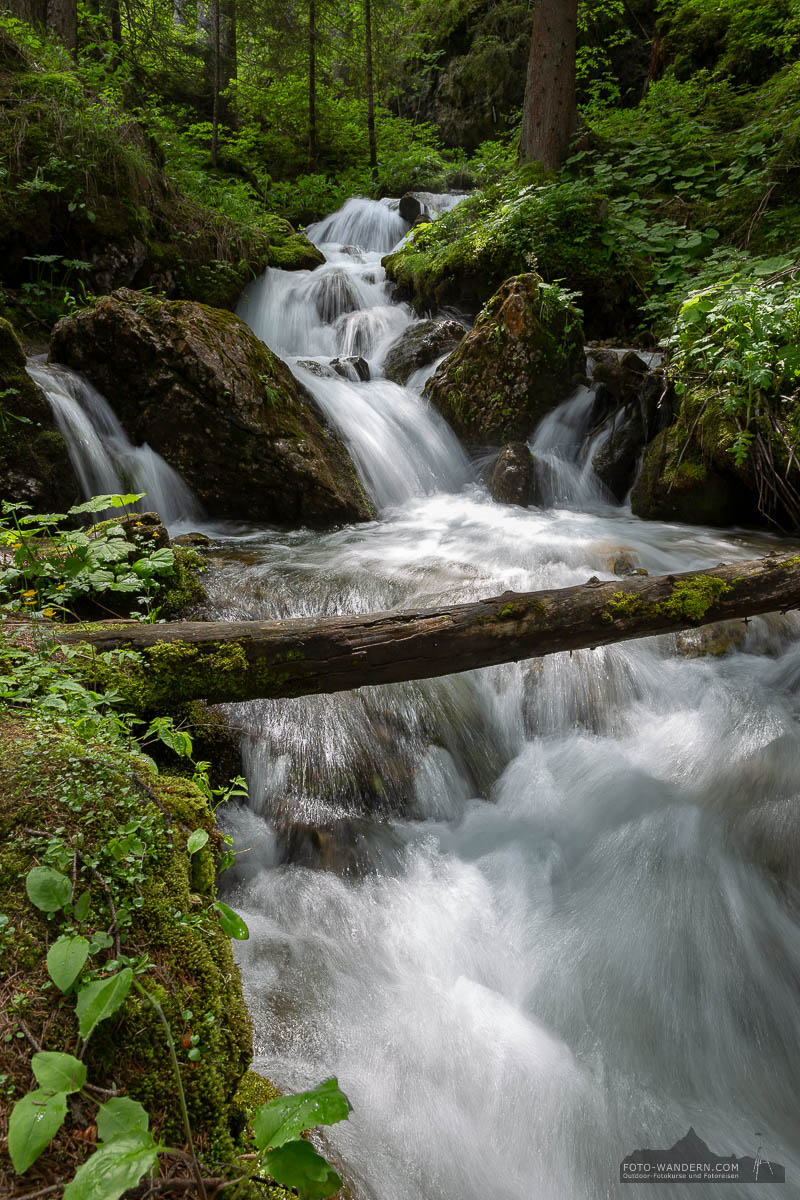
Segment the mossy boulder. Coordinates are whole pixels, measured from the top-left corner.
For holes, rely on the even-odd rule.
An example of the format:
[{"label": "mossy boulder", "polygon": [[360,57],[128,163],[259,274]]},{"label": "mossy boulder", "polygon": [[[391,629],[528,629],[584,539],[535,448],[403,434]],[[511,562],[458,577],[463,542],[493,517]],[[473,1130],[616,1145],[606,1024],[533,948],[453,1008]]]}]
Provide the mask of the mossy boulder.
[{"label": "mossy boulder", "polygon": [[50,357],[83,372],[110,400],[132,440],[147,443],[184,477],[211,515],[276,523],[326,525],[367,519],[371,514],[351,462],[338,436],[325,425],[311,398],[302,391],[289,370],[236,315],[192,302],[164,301],[124,289],[98,300],[92,307],[59,322],[53,334]]},{"label": "mossy boulder", "polygon": [[734,421],[724,408],[721,398],[705,387],[694,387],[687,392],[674,423],[661,431],[648,447],[631,498],[633,512],[641,518],[717,526],[736,524],[763,524],[766,518],[759,511],[757,487],[752,459],[739,466],[730,451],[736,439],[737,431]]},{"label": "mossy boulder", "polygon": [[80,493],[63,438],[59,432],[48,400],[25,371],[26,355],[10,323],[0,317],[0,501],[26,502],[39,512],[62,511],[78,500]]},{"label": "mossy boulder", "polygon": [[[0,1070],[19,1098],[30,1086],[30,1047],[23,1028],[47,1050],[75,1051],[78,1042],[73,1000],[49,987],[43,958],[54,937],[77,922],[60,912],[47,919],[27,898],[24,880],[30,868],[44,863],[75,875],[77,893],[89,892],[89,912],[79,928],[89,937],[112,930],[90,961],[100,978],[120,952],[147,966],[138,977],[141,987],[160,1001],[175,1041],[195,1143],[205,1162],[229,1164],[240,1149],[246,1113],[235,1097],[252,1059],[252,1029],[230,943],[215,914],[215,865],[225,846],[205,797],[189,779],[154,776],[142,757],[107,732],[86,739],[56,716],[0,714],[0,910],[8,919],[0,939],[1,972],[15,981],[13,1007],[5,1014],[12,1034],[0,1047]],[[183,1145],[184,1135],[170,1058],[159,1016],[144,995],[132,988],[120,1011],[96,1027],[84,1057],[92,1085],[115,1088],[146,1105],[152,1129],[168,1143]],[[92,1122],[93,1104],[76,1096],[65,1125],[40,1163],[62,1175],[64,1164],[78,1165],[92,1147],[75,1136]],[[208,833],[207,845],[193,855],[188,854],[187,838],[197,828]],[[137,858],[127,860],[114,849],[135,831]],[[4,1153],[0,1158],[0,1186],[13,1175]]]},{"label": "mossy boulder", "polygon": [[466,328],[456,320],[436,320],[429,319],[413,322],[390,347],[384,363],[384,372],[387,378],[403,386],[415,371],[434,362],[438,358],[453,351],[466,334]]},{"label": "mossy boulder", "polygon": [[569,394],[584,371],[583,331],[578,311],[544,286],[540,277],[531,272],[508,279],[484,307],[473,329],[430,379],[426,392],[463,442],[474,445],[499,444],[527,439],[540,419]]},{"label": "mossy boulder", "polygon": [[[74,63],[57,41],[45,41],[34,51],[32,30],[19,42],[6,30],[3,69],[0,73],[0,159],[5,169],[0,199],[0,260],[3,284],[12,290],[33,282],[38,287],[37,317],[53,321],[65,292],[76,292],[79,279],[88,291],[99,293],[121,286],[150,286],[169,295],[233,307],[247,281],[267,267],[267,235],[254,208],[252,217],[234,218],[206,206],[184,194],[164,170],[164,152],[146,128],[105,95],[102,99],[74,73]],[[23,321],[28,319],[27,304],[17,307]],[[41,289],[51,292],[49,300],[42,300]]]},{"label": "mossy boulder", "polygon": [[268,252],[268,266],[288,271],[301,270],[312,270],[326,261],[323,253],[303,234],[295,230],[291,224],[282,218],[271,214],[266,217]]},{"label": "mossy boulder", "polygon": [[501,181],[471,195],[432,222],[418,226],[402,247],[383,259],[388,278],[397,285],[400,295],[423,314],[448,305],[472,315],[509,276],[534,269],[547,281],[555,281],[580,294],[586,329],[594,336],[603,337],[632,325],[636,319],[635,287],[631,287],[631,271],[638,268],[608,236],[609,198],[583,181],[561,181],[546,176],[537,165],[530,165],[509,173]]}]

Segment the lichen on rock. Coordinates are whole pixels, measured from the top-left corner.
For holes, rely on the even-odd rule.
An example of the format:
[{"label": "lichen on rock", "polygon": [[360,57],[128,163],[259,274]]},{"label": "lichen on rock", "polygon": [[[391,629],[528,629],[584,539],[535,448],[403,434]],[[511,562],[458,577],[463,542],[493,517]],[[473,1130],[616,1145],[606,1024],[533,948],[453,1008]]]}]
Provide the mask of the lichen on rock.
[{"label": "lichen on rock", "polygon": [[427,394],[464,442],[475,445],[497,444],[527,439],[540,419],[569,394],[582,374],[584,362],[583,335],[579,312],[532,272],[508,278],[484,307],[474,327],[429,381]]}]

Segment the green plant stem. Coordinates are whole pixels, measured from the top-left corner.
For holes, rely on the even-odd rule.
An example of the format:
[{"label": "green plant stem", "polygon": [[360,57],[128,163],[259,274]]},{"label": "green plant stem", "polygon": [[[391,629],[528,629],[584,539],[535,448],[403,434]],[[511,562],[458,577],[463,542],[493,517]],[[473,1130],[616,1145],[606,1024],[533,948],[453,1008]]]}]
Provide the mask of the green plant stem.
[{"label": "green plant stem", "polygon": [[184,1128],[190,1155],[200,1195],[203,1200],[207,1200],[207,1195],[200,1166],[194,1149],[190,1122],[182,1080],[173,1037],[170,1027],[159,1000],[134,979],[134,987],[151,1005],[158,1015],[164,1030],[171,1057],[177,1088]]}]

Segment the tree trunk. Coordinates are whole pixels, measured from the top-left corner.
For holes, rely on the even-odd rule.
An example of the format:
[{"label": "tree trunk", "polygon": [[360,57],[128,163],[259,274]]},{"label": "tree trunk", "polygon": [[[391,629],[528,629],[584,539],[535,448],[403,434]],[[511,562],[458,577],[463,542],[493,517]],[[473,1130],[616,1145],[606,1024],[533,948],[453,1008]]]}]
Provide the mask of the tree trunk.
[{"label": "tree trunk", "polygon": [[[370,685],[435,677],[561,651],[594,647],[729,619],[800,607],[800,555],[772,557],[680,575],[604,582],[593,579],[580,586],[529,593],[511,593],[478,602],[426,610],[258,622],[191,622],[154,625],[131,624],[96,630],[60,629],[53,634],[61,643],[86,643],[95,650],[130,649],[145,652],[145,665],[130,677],[131,695],[140,707],[175,706],[199,698],[220,702],[329,693]],[[103,685],[120,686],[117,675]]]},{"label": "tree trunk", "polygon": [[13,15],[33,25],[43,27],[47,26],[48,5],[46,0],[7,0],[7,7]]},{"label": "tree trunk", "polygon": [[120,0],[109,0],[109,14],[111,34],[112,40],[118,47],[122,45],[122,28],[121,19]]},{"label": "tree trunk", "polygon": [[309,98],[308,151],[308,172],[314,171],[317,159],[316,97],[316,41],[317,37],[316,20],[316,7],[315,0],[309,0],[308,43],[308,76]]},{"label": "tree trunk", "polygon": [[533,28],[527,73],[520,138],[520,157],[524,160],[536,161],[548,169],[558,169],[564,162],[575,121],[575,65],[577,22],[577,0],[538,0],[534,11]]},{"label": "tree trunk", "polygon": [[221,26],[221,0],[213,0],[214,6],[213,67],[213,96],[212,119],[211,162],[213,167],[217,167],[220,91]]},{"label": "tree trunk", "polygon": [[47,0],[47,29],[59,37],[66,47],[73,52],[77,49],[77,0]]},{"label": "tree trunk", "polygon": [[373,176],[377,173],[377,154],[375,128],[374,99],[374,89],[372,43],[372,11],[371,0],[364,0],[365,23],[366,77],[367,97],[367,119],[369,146],[370,166]]}]

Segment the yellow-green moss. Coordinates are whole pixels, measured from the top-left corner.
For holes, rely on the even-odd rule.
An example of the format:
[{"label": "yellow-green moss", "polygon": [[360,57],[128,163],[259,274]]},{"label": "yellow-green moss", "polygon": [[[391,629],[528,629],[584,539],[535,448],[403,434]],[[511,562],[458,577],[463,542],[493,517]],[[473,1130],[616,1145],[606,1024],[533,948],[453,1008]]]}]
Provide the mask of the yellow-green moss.
[{"label": "yellow-green moss", "polygon": [[[131,955],[148,954],[151,965],[139,981],[160,1000],[177,1043],[187,1103],[198,1148],[208,1162],[230,1162],[240,1149],[245,1120],[236,1094],[251,1058],[251,1027],[230,945],[212,909],[214,864],[223,844],[204,796],[190,780],[150,775],[139,755],[105,733],[88,742],[56,717],[31,714],[22,718],[0,710],[0,907],[16,930],[12,938],[0,938],[3,970],[22,999],[9,1015],[12,1023],[17,1012],[47,1049],[75,1048],[75,1022],[71,1007],[52,990],[43,990],[46,941],[54,924],[29,904],[23,883],[28,870],[41,859],[45,842],[29,832],[40,829],[94,857],[117,897],[117,911],[127,896],[132,919],[121,928],[122,950]],[[150,1003],[132,992],[117,1016],[97,1027],[85,1055],[92,1083],[115,1086],[146,1104],[155,1131],[172,1144],[184,1140],[174,1080],[162,1027]],[[143,822],[143,879],[134,886],[114,874],[107,845],[130,818]],[[0,1047],[0,1072],[9,1075],[20,1095],[28,1088],[30,1046],[14,1037]],[[204,828],[211,836],[205,848],[190,859],[185,842],[194,828]],[[105,928],[103,890],[89,879],[93,910],[97,928]],[[199,1034],[200,1056],[196,1064],[187,1058],[186,1039]],[[50,1153],[56,1163],[61,1152],[58,1140]],[[97,966],[112,954],[110,950],[94,960]],[[71,1120],[61,1138],[70,1139]]]},{"label": "yellow-green moss", "polygon": [[717,601],[734,590],[734,583],[729,584],[718,577],[700,574],[690,579],[677,582],[674,586],[672,594],[668,599],[661,601],[657,607],[659,611],[666,615],[677,618],[685,618],[691,621],[700,621]]}]

